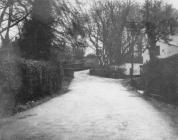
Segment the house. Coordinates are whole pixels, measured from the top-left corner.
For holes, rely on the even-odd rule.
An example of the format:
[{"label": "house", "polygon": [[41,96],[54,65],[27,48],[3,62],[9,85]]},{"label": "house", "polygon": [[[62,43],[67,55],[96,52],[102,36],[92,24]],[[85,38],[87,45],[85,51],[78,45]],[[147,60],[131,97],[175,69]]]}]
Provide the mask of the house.
[{"label": "house", "polygon": [[[178,35],[175,35],[170,37],[171,41],[168,43],[163,42],[165,41],[161,41],[157,43],[157,57],[161,59],[162,58],[166,58],[176,54],[178,54]],[[150,57],[149,59],[149,53],[147,49],[142,55],[143,57],[143,64],[149,61]]]},{"label": "house", "polygon": [[[168,43],[166,43],[163,41],[158,42],[157,45],[156,54],[157,52],[157,58],[161,59],[166,58],[167,58],[176,54],[178,54],[178,35],[175,35],[170,37],[171,41]],[[136,57],[134,58],[139,58],[139,59],[135,59],[138,61],[134,61],[134,75],[138,75],[140,74],[141,66],[146,63],[150,60],[149,53],[148,49],[147,51],[146,49],[141,55],[140,52],[135,51],[134,56]],[[130,74],[131,64],[131,62],[128,62],[124,64],[120,67],[125,69],[125,74],[128,75]],[[146,41],[144,41],[142,45],[146,46]],[[142,57],[142,62],[141,60]]]}]

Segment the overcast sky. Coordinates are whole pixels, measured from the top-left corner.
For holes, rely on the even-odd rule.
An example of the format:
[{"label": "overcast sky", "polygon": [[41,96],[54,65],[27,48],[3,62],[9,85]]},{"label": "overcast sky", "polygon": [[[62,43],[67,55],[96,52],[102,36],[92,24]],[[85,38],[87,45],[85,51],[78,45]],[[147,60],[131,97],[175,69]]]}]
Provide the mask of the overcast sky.
[{"label": "overcast sky", "polygon": [[[178,9],[178,0],[162,0],[165,2],[169,4],[172,4],[173,7],[177,9]],[[91,3],[93,0],[79,0],[79,1],[89,3]],[[146,0],[134,0],[132,1],[136,1],[142,3]],[[74,0],[68,0],[71,1],[76,1]],[[94,0],[94,1],[98,1],[96,0]],[[103,0],[99,0],[101,1]]]},{"label": "overcast sky", "polygon": [[[174,8],[178,9],[178,0],[162,0],[165,1],[167,3],[172,4]],[[144,2],[144,0],[134,0],[140,2]]]}]

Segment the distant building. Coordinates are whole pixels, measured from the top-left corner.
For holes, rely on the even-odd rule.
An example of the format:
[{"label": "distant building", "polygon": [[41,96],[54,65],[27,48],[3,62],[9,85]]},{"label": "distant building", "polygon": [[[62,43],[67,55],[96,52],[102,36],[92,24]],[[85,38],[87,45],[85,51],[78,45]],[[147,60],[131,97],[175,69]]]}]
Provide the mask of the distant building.
[{"label": "distant building", "polygon": [[[173,35],[175,36],[171,36],[171,40],[173,40],[168,43],[168,44],[162,41],[158,42],[157,45],[157,51],[156,49],[157,53],[157,57],[160,58],[166,58],[176,54],[178,54],[178,35]],[[143,63],[145,63],[149,61],[150,60],[149,55],[149,53],[147,49],[142,55],[143,57]]]},{"label": "distant building", "polygon": [[[166,58],[176,54],[178,54],[178,35],[173,35],[175,36],[171,36],[171,40],[173,40],[168,43],[168,44],[162,41],[158,42],[157,44],[156,51],[157,57],[161,59],[162,58]],[[149,52],[150,51],[146,50],[142,53],[140,53],[139,48],[137,52],[137,49],[135,49],[134,58],[134,75],[139,75],[140,73],[140,68],[143,64],[147,63],[150,59]],[[129,75],[131,66],[131,62],[130,59],[127,60],[130,60],[126,62],[125,64],[121,65],[122,66],[120,67],[125,69],[125,74]],[[141,44],[146,46],[146,40]]]},{"label": "distant building", "polygon": [[172,41],[167,44],[161,42],[158,44],[160,47],[160,52],[158,56],[160,58],[165,58],[173,55],[178,54],[178,35],[171,37]]}]

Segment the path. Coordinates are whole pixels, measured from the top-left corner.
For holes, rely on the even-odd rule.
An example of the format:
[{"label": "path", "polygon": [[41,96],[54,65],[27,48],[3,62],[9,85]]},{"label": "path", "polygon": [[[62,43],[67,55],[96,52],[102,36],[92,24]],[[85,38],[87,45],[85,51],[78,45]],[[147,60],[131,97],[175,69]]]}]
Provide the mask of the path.
[{"label": "path", "polygon": [[170,118],[151,105],[149,102],[138,96],[123,85],[123,80],[110,79],[87,75],[88,71],[76,72],[75,77],[69,88],[69,92],[63,95],[53,99],[39,106],[13,117],[8,123],[0,127],[0,140],[178,140],[178,136],[176,130],[174,130],[173,123]]}]

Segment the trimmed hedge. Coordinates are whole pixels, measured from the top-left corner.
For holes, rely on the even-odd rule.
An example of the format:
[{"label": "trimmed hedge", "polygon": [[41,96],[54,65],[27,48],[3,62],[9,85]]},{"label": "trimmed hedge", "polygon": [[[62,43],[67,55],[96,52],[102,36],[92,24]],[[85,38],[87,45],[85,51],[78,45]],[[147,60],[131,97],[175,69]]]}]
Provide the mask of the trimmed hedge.
[{"label": "trimmed hedge", "polygon": [[39,99],[40,98],[57,92],[61,87],[63,75],[63,70],[61,65],[56,63],[42,61],[38,61],[21,59],[15,59],[13,60],[1,60],[0,63],[0,114],[4,114],[5,111],[10,110],[9,112],[13,112],[12,111],[15,106],[16,105],[20,104],[24,104],[30,101],[34,101]]},{"label": "trimmed hedge", "polygon": [[0,62],[0,116],[8,114],[11,114],[14,108],[16,102],[15,100],[15,96],[19,93],[21,85],[22,85],[19,68],[15,60],[1,59]]},{"label": "trimmed hedge", "polygon": [[156,95],[161,98],[167,101],[174,103],[178,103],[178,55],[176,55],[165,59],[155,60],[154,62],[150,62],[147,64],[143,66],[143,70],[142,77],[144,82],[145,90],[145,94],[149,95],[151,94]]},{"label": "trimmed hedge", "polygon": [[106,66],[104,67],[98,67],[90,69],[90,73],[91,75],[95,75],[108,78],[126,78],[126,75],[124,74],[124,70],[122,69],[113,70],[113,69],[108,66],[109,67]]},{"label": "trimmed hedge", "polygon": [[145,87],[143,86],[145,86],[144,83],[143,78],[141,77],[135,77],[131,80],[130,81],[130,85],[138,90],[144,90]]},{"label": "trimmed hedge", "polygon": [[74,69],[72,68],[64,68],[64,75],[65,77],[69,77],[73,78],[74,76]]},{"label": "trimmed hedge", "polygon": [[16,101],[24,103],[28,101],[36,100],[47,95],[50,95],[58,91],[61,87],[63,74],[62,69],[60,64],[53,63],[51,62],[41,61],[27,60],[21,59],[20,64],[19,62],[19,67],[21,70],[22,85],[20,91],[16,97]]}]

